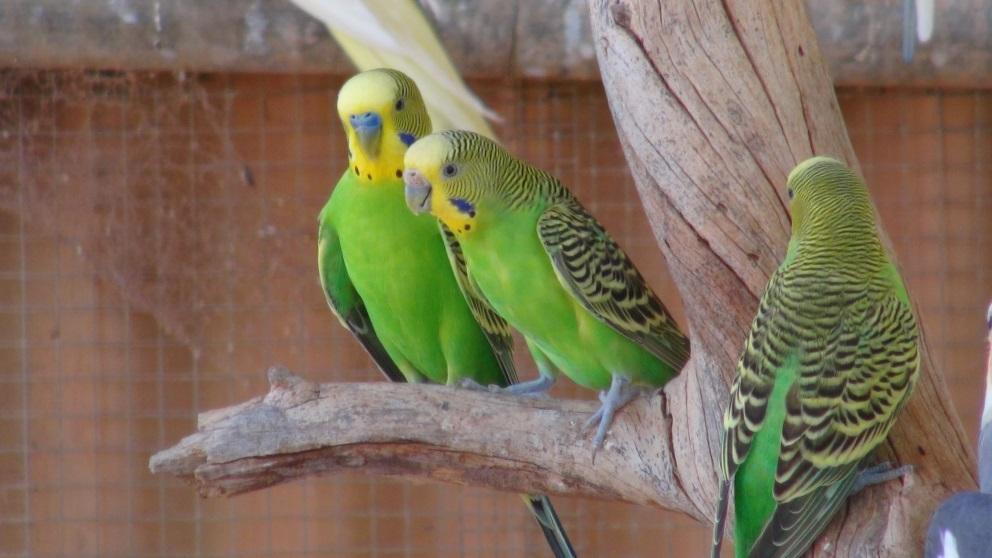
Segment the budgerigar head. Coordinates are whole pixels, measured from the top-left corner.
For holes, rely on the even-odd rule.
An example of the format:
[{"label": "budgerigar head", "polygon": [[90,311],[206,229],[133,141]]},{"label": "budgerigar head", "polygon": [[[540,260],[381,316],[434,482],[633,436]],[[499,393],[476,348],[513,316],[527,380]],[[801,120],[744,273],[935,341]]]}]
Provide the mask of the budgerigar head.
[{"label": "budgerigar head", "polygon": [[793,236],[804,234],[820,235],[827,237],[840,230],[867,232],[874,234],[874,211],[867,188],[854,171],[839,161],[828,157],[813,157],[802,162],[791,171],[787,181]]},{"label": "budgerigar head", "polygon": [[349,163],[352,172],[361,178],[369,181],[401,177],[403,156],[408,147],[419,138],[430,133],[431,123],[421,95],[415,83],[403,73],[393,69],[375,69],[356,74],[345,83],[338,94],[337,109],[348,139]]},{"label": "budgerigar head", "polygon": [[404,179],[407,203],[414,213],[430,212],[458,235],[478,229],[479,219],[505,206],[506,169],[519,163],[493,140],[470,131],[444,131],[429,135],[415,143],[407,152],[404,159]]}]

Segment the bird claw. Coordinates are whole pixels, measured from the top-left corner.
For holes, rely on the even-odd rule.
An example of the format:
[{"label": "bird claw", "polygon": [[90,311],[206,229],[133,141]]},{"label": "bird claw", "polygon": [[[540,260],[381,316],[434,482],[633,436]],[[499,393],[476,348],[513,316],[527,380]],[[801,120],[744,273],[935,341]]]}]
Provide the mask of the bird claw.
[{"label": "bird claw", "polygon": [[591,427],[599,422],[603,414],[603,408],[601,407],[587,419],[582,427],[583,431],[588,431]]},{"label": "bird claw", "polygon": [[555,381],[551,378],[542,377],[535,380],[509,385],[511,386],[503,387],[496,385],[483,385],[471,378],[463,378],[458,384],[459,387],[475,391],[482,391],[520,396],[541,397],[546,397],[549,390]]},{"label": "bird claw", "polygon": [[471,378],[463,378],[457,385],[461,388],[475,391],[498,392],[503,389],[496,385],[484,385]]},{"label": "bird claw", "polygon": [[589,417],[583,426],[583,430],[588,430],[593,424],[598,424],[593,440],[592,460],[594,464],[598,450],[602,448],[605,438],[616,412],[632,400],[640,393],[639,389],[630,384],[629,380],[621,376],[613,375],[610,390],[599,392],[600,408]]},{"label": "bird claw", "polygon": [[912,465],[904,465],[900,467],[893,467],[891,463],[887,462],[883,462],[866,468],[858,472],[850,493],[852,495],[856,494],[868,487],[890,481],[901,477],[910,474],[914,469]]},{"label": "bird claw", "polygon": [[540,396],[547,396],[548,392],[554,384],[554,377],[542,375],[533,380],[513,384],[501,389],[502,393],[507,393],[512,395],[529,396],[535,397]]}]

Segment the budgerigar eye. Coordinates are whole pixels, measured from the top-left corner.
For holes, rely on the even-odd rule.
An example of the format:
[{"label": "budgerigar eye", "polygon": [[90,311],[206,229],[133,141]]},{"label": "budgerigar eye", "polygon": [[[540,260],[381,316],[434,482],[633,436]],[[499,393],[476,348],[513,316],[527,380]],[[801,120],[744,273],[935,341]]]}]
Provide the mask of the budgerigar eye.
[{"label": "budgerigar eye", "polygon": [[458,171],[458,167],[454,164],[450,163],[445,165],[442,170],[444,177],[450,178],[456,175]]},{"label": "budgerigar eye", "polygon": [[787,193],[790,200],[792,200],[794,197],[794,192],[792,188],[791,187],[787,189]]},{"label": "budgerigar eye", "polygon": [[401,111],[405,108],[405,103],[403,99],[401,98],[396,101],[395,106],[395,110],[397,111]]}]

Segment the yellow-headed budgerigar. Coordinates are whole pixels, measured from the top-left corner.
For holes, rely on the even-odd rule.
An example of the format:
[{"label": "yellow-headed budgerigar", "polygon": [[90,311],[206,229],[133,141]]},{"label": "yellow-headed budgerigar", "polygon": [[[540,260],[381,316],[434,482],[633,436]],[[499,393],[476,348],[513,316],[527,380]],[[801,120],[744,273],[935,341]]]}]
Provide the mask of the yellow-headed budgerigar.
[{"label": "yellow-headed budgerigar", "polygon": [[852,170],[836,160],[817,156],[798,165],[788,176],[788,194],[791,200],[792,234],[784,261],[772,276],[761,300],[739,362],[724,423],[720,499],[714,535],[714,556],[718,556],[732,481],[735,495],[735,548],[737,557],[798,557],[804,554],[848,497],[865,486],[898,477],[908,468],[893,469],[887,464],[863,468],[870,453],[884,440],[917,381],[919,362],[917,325],[908,296],[896,266],[889,259],[877,233],[874,210],[867,187]]},{"label": "yellow-headed budgerigar", "polygon": [[408,205],[415,213],[431,213],[452,232],[462,246],[470,288],[524,335],[542,375],[537,380],[510,387],[514,393],[547,391],[559,370],[584,387],[601,390],[601,407],[588,424],[598,423],[593,449],[599,449],[615,412],[637,394],[638,386],[659,387],[676,375],[689,357],[689,342],[626,255],[561,182],[549,174],[514,158],[495,142],[468,131],[438,132],[416,142],[406,154],[404,177]]},{"label": "yellow-headed budgerigar", "polygon": [[[456,274],[461,273],[459,248],[451,236],[443,237],[437,223],[428,216],[413,216],[405,206],[401,172],[404,153],[416,139],[429,133],[432,125],[417,87],[406,75],[391,69],[374,69],[354,76],[339,90],[338,111],[348,139],[349,164],[318,219],[318,274],[330,307],[344,325],[354,334],[386,375],[393,381],[455,383],[465,378],[488,384],[510,385],[516,378],[512,357],[512,340],[505,322],[480,300],[463,297]],[[557,558],[575,556],[550,501],[542,495],[525,496]]]}]

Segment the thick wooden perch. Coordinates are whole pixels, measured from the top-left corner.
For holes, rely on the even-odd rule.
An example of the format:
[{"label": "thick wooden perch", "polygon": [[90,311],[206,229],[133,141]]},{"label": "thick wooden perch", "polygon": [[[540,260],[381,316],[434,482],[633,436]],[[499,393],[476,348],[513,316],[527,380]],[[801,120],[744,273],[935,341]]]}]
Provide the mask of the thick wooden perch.
[{"label": "thick wooden perch", "polygon": [[[200,416],[200,431],[152,458],[151,469],[194,480],[204,495],[229,494],[260,488],[304,475],[357,468],[374,473],[426,478],[518,491],[577,494],[662,506],[707,521],[714,512],[720,421],[739,348],[766,280],[782,257],[790,230],[783,187],[788,170],[812,154],[830,154],[857,165],[811,25],[800,2],[692,0],[653,2],[590,0],[593,33],[603,79],[622,143],[652,226],[685,302],[694,352],[687,369],[660,394],[636,401],[620,413],[595,464],[591,460],[589,439],[578,428],[595,406],[586,402],[517,398],[426,386],[396,385],[313,385],[280,371],[271,372],[272,388],[266,397]],[[867,490],[852,500],[814,547],[814,556],[910,556],[920,554],[925,523],[939,501],[952,491],[974,487],[972,456],[939,372],[925,356],[923,377],[880,456],[917,467],[911,477]]]},{"label": "thick wooden perch", "polygon": [[255,490],[307,475],[353,469],[380,474],[415,477],[508,490],[581,495],[677,509],[702,520],[704,516],[680,482],[668,433],[671,412],[686,414],[683,402],[666,402],[663,394],[641,399],[627,407],[612,429],[605,447],[592,463],[590,434],[580,427],[597,406],[594,402],[517,397],[437,386],[381,383],[369,384],[312,384],[279,367],[269,370],[270,393],[227,409],[201,414],[198,432],[152,457],[150,467],[154,473],[167,473],[192,481],[204,496],[228,495]]}]

